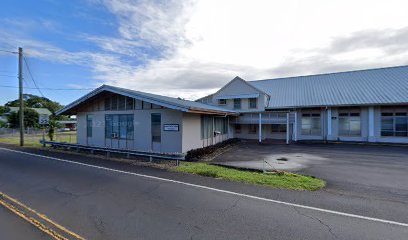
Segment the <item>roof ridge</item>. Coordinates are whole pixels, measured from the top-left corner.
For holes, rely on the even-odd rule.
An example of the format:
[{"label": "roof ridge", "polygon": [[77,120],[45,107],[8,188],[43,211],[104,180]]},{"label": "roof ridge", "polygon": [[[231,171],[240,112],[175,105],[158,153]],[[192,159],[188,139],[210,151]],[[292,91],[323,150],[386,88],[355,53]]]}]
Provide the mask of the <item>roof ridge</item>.
[{"label": "roof ridge", "polygon": [[408,67],[408,65],[398,65],[400,66],[382,67],[366,69],[351,70],[339,72],[320,73],[316,74],[296,75],[295,76],[281,77],[268,79],[250,80],[246,82],[251,83],[264,81],[268,81],[279,80],[296,78],[305,77],[323,76],[326,75],[333,75],[337,74],[346,73],[361,72],[377,70],[388,69],[399,68]]}]

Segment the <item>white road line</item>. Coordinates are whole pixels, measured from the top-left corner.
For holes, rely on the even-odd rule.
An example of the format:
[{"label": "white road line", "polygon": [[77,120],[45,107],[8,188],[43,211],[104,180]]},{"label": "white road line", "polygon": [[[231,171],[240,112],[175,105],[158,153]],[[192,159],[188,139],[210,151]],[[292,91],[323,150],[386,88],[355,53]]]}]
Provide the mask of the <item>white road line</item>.
[{"label": "white road line", "polygon": [[58,161],[68,163],[84,166],[100,169],[113,172],[126,174],[146,178],[175,183],[193,187],[234,195],[263,201],[270,202],[293,207],[312,210],[325,213],[329,213],[342,216],[360,219],[399,226],[408,227],[408,223],[405,223],[382,219],[353,214],[320,208],[304,205],[287,202],[249,195],[210,187],[180,181],[158,177],[130,172],[115,169],[94,165],[77,162],[53,157],[30,153],[22,151],[14,150],[0,147],[1,150],[9,151],[44,158]]}]

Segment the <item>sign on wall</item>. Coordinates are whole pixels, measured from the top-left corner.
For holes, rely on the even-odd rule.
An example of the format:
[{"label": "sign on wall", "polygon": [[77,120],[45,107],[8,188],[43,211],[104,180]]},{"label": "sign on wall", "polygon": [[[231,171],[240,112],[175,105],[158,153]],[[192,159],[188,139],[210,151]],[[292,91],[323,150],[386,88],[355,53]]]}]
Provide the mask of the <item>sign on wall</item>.
[{"label": "sign on wall", "polygon": [[164,124],[164,131],[179,131],[179,124]]},{"label": "sign on wall", "polygon": [[39,124],[41,125],[45,125],[49,124],[49,116],[47,115],[39,115]]}]

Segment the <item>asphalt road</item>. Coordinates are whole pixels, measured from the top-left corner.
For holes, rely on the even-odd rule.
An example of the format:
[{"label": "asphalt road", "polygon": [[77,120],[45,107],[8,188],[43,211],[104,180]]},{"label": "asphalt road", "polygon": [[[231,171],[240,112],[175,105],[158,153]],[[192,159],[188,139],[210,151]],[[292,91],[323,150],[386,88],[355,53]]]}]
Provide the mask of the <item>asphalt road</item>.
[{"label": "asphalt road", "polygon": [[[88,239],[405,239],[408,235],[408,227],[370,218],[377,218],[404,223],[408,223],[407,202],[364,198],[330,193],[325,191],[305,192],[271,189],[201,177],[175,173],[86,157],[82,157],[69,154],[43,153],[64,159],[136,173],[130,174],[50,159],[42,157],[23,154],[0,149],[0,190],[42,213],[69,229]],[[281,202],[272,202],[265,199],[239,195],[212,189],[204,188],[172,181],[176,180],[231,191],[303,205],[299,206],[288,205]],[[11,225],[8,229],[17,232],[27,227],[26,222],[15,220],[5,221]],[[365,216],[367,219],[311,209],[302,206],[316,207]],[[42,234],[26,230],[27,239],[42,239]],[[0,210],[0,219],[11,219],[10,213]],[[161,177],[169,180],[154,178]]]}]

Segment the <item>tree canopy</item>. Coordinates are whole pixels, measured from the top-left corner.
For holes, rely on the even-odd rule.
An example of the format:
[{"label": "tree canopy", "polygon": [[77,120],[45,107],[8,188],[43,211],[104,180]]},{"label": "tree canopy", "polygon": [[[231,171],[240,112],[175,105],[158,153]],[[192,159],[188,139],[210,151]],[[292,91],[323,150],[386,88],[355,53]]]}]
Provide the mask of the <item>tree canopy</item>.
[{"label": "tree canopy", "polygon": [[[24,112],[24,126],[27,127],[38,127],[38,123],[39,115],[37,112],[31,109],[25,109]],[[18,128],[20,124],[19,123],[19,111],[17,112],[13,112],[8,115],[8,123],[9,123],[11,128]]]},{"label": "tree canopy", "polygon": [[[51,111],[54,116],[55,112],[63,107],[64,106],[59,103],[51,100],[47,98],[34,95],[30,94],[24,94],[23,97],[24,105],[25,107],[34,108],[46,108]],[[19,101],[17,98],[16,100],[10,101],[5,104],[5,107],[18,107],[19,105]]]}]

